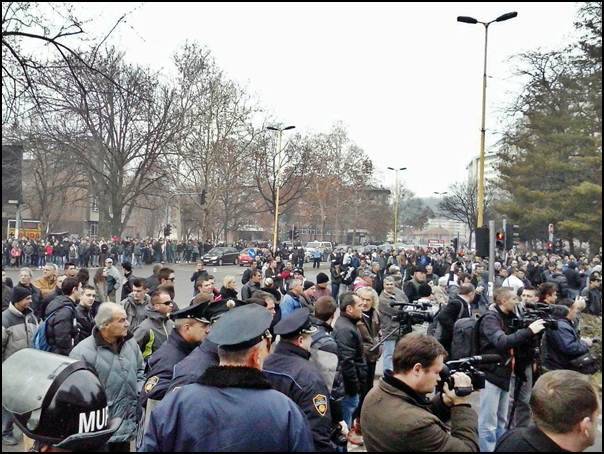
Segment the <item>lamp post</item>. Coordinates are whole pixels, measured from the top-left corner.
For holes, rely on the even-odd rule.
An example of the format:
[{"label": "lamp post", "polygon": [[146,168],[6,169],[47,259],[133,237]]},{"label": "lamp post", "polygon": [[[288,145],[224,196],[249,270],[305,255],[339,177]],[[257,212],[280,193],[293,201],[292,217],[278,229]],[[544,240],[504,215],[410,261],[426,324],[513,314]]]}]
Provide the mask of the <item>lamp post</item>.
[{"label": "lamp post", "polygon": [[394,223],[393,240],[393,244],[397,244],[398,228],[398,213],[399,197],[398,176],[399,172],[408,169],[405,167],[396,169],[392,167],[387,167],[387,169],[395,172],[395,196]]},{"label": "lamp post", "polygon": [[277,156],[278,163],[276,179],[275,181],[276,185],[275,212],[274,228],[273,235],[273,254],[276,254],[277,246],[278,227],[279,211],[280,189],[280,178],[282,167],[281,153],[282,151],[282,139],[283,131],[290,130],[296,127],[292,125],[282,128],[272,127],[270,126],[265,129],[273,131],[278,131],[279,133]]},{"label": "lamp post", "polygon": [[477,227],[482,227],[484,223],[484,172],[485,150],[485,118],[487,75],[487,54],[488,32],[488,26],[492,23],[505,21],[513,18],[517,16],[518,12],[511,12],[500,16],[494,20],[487,22],[482,22],[472,17],[464,16],[458,16],[456,21],[465,23],[474,24],[480,23],[484,25],[485,31],[484,58],[483,83],[482,92],[482,108],[481,131],[479,167],[478,194],[478,212]]}]

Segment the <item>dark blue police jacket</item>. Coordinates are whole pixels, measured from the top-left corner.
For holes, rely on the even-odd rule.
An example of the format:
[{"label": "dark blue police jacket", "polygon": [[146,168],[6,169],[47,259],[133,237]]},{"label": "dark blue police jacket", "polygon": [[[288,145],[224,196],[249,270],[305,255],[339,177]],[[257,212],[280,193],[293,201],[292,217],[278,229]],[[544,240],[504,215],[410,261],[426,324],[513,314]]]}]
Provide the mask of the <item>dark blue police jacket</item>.
[{"label": "dark blue police jacket", "polygon": [[314,450],[310,428],[304,416],[296,404],[280,392],[273,389],[259,370],[245,367],[212,367],[205,372],[199,383],[187,385],[167,394],[152,412],[149,425],[140,452],[199,452],[206,451],[291,452],[296,451],[309,452]]},{"label": "dark blue police jacket", "polygon": [[192,351],[189,355],[173,366],[173,374],[169,389],[172,390],[177,387],[198,382],[204,373],[208,368],[219,364],[218,349],[217,345],[206,339],[203,343]]},{"label": "dark blue police jacket", "polygon": [[147,398],[161,400],[167,392],[172,380],[174,365],[178,363],[190,354],[197,346],[186,342],[175,328],[168,337],[166,342],[150,357],[148,364],[149,368],[148,377],[142,390],[140,396],[141,405],[145,407]]},{"label": "dark blue police jacket", "polygon": [[299,347],[286,342],[280,342],[276,347],[274,352],[267,357],[263,365],[263,372],[266,378],[274,388],[291,398],[302,410],[309,421],[313,436],[316,451],[335,451],[335,447],[330,440],[331,436],[332,420],[329,401],[330,393],[320,373],[314,364],[309,362],[310,353]]}]

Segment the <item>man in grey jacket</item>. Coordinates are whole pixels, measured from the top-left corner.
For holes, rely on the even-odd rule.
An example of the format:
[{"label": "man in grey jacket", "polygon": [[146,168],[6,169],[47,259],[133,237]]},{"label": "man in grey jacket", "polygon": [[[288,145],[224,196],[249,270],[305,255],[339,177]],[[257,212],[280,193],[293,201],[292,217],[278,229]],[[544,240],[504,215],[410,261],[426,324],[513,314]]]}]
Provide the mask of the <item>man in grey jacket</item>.
[{"label": "man in grey jacket", "polygon": [[151,301],[146,307],[146,314],[147,318],[132,332],[135,340],[139,346],[145,361],[166,341],[174,326],[174,322],[168,318],[174,307],[174,303],[168,290],[159,288],[150,295]]},{"label": "man in grey jacket", "polygon": [[108,451],[130,452],[130,441],[136,436],[138,417],[138,395],[144,382],[144,365],[142,355],[138,346],[128,331],[128,323],[124,309],[118,303],[102,303],[95,317],[95,325],[92,335],[81,342],[71,351],[70,357],[82,360],[95,369],[107,395],[107,400],[109,404],[109,419],[120,417],[123,421],[119,428],[111,437],[108,444]]},{"label": "man in grey jacket", "polygon": [[151,299],[147,292],[146,282],[145,279],[139,278],[135,278],[132,282],[132,292],[120,303],[126,312],[129,325],[129,332],[132,332],[147,318],[145,308],[150,303]]},{"label": "man in grey jacket", "polygon": [[[22,349],[32,346],[32,340],[38,324],[32,309],[30,307],[32,303],[32,294],[29,289],[22,287],[15,287],[12,292],[11,301],[8,308],[2,312],[2,360],[3,362],[13,354]],[[13,420],[11,415],[2,407],[2,428],[3,444],[15,447],[18,443],[13,434]]]}]

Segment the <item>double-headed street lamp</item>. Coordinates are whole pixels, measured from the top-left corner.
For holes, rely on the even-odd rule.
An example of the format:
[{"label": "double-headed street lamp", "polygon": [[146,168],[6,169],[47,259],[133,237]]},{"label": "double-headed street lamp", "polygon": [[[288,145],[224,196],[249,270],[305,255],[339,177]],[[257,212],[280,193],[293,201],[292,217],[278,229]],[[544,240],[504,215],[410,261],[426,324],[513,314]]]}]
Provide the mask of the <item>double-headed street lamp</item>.
[{"label": "double-headed street lamp", "polygon": [[273,131],[278,131],[279,135],[277,157],[278,164],[276,178],[275,182],[276,186],[275,211],[275,215],[273,237],[273,254],[275,254],[277,249],[278,224],[279,214],[280,183],[280,179],[282,167],[282,161],[281,157],[282,149],[282,139],[283,131],[290,130],[296,127],[292,125],[283,128],[279,128],[270,126],[265,129]]},{"label": "double-headed street lamp", "polygon": [[458,16],[456,21],[465,23],[474,24],[480,23],[484,25],[485,31],[484,60],[483,82],[482,99],[482,111],[481,136],[479,166],[478,197],[478,212],[477,227],[482,227],[484,224],[484,172],[485,150],[485,118],[486,96],[487,74],[487,53],[488,31],[488,26],[492,23],[505,21],[513,18],[517,16],[518,12],[511,12],[500,16],[494,20],[487,22],[482,22],[472,17],[464,16]]},{"label": "double-headed street lamp", "polygon": [[395,198],[394,221],[393,244],[397,244],[398,230],[398,214],[399,196],[399,192],[398,175],[399,171],[402,171],[407,169],[406,167],[400,168],[387,167],[387,169],[395,172]]}]

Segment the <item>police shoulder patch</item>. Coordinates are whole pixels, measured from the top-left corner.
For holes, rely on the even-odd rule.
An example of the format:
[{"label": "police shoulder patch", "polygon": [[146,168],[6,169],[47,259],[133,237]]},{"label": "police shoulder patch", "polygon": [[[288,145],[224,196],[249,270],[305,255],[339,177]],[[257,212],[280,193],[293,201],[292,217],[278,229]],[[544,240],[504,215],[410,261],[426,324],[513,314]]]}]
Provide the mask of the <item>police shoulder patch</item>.
[{"label": "police shoulder patch", "polygon": [[144,386],[144,389],[145,393],[149,394],[159,382],[159,377],[157,376],[151,376],[146,382]]},{"label": "police shoulder patch", "polygon": [[313,399],[313,403],[317,411],[321,416],[325,416],[327,412],[328,406],[328,401],[326,396],[322,394],[317,394]]}]

